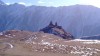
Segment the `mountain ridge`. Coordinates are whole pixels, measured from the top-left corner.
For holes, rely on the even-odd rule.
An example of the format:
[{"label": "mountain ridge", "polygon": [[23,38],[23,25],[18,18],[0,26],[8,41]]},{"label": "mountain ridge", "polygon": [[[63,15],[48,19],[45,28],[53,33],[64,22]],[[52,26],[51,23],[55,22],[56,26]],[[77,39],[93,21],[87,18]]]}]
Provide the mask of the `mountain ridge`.
[{"label": "mountain ridge", "polygon": [[100,31],[99,27],[100,28],[99,22],[100,18],[99,20],[100,16],[99,18],[100,9],[99,8],[88,5],[89,6],[85,5],[79,5],[67,6],[57,7],[53,7],[37,6],[30,6],[26,7],[23,5],[17,4],[13,4],[11,5],[6,5],[6,6],[4,5],[0,6],[1,11],[0,12],[0,31],[11,30],[15,29],[15,30],[19,29],[20,30],[37,31],[38,31],[48,25],[50,21],[53,21],[54,24],[54,22],[58,22],[58,24],[62,26],[66,31],[72,33],[72,35],[76,36],[77,37],[88,36],[97,35],[95,34],[100,34],[99,29]]}]

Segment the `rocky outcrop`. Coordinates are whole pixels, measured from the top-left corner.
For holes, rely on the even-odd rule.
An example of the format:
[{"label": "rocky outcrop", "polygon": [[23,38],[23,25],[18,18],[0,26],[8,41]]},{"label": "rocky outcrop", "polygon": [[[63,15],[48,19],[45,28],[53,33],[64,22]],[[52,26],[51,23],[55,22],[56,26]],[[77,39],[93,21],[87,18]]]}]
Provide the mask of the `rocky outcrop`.
[{"label": "rocky outcrop", "polygon": [[64,30],[62,27],[63,26],[58,26],[57,21],[54,26],[53,22],[52,24],[52,20],[49,25],[46,27],[40,30],[41,31],[45,33],[48,33],[56,35],[64,39],[74,39],[73,35],[72,35]]}]

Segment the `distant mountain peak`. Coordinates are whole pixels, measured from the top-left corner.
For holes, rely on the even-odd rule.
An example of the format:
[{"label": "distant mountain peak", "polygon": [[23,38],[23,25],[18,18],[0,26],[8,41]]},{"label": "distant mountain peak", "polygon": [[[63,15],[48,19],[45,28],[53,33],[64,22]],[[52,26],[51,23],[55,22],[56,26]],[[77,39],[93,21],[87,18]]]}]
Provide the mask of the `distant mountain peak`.
[{"label": "distant mountain peak", "polygon": [[0,5],[7,5],[2,1],[0,0]]}]

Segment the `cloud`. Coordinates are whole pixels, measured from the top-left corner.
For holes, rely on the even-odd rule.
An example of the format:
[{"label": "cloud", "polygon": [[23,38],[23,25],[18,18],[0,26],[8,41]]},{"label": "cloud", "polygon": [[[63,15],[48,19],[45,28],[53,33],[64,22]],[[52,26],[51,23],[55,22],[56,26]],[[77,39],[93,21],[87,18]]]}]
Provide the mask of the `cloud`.
[{"label": "cloud", "polygon": [[53,4],[55,2],[49,2],[49,4]]},{"label": "cloud", "polygon": [[26,3],[22,2],[18,2],[18,4],[26,5]]},{"label": "cloud", "polygon": [[42,4],[46,3],[46,2],[39,0],[38,3]]},{"label": "cloud", "polygon": [[[31,3],[26,3],[22,2],[18,2],[16,3],[21,4],[27,6],[31,6],[33,4]],[[15,3],[6,3],[8,5],[13,4]]]},{"label": "cloud", "polygon": [[100,0],[80,0],[80,4],[87,5],[92,5],[98,7],[100,7]]},{"label": "cloud", "polygon": [[8,5],[10,5],[10,3],[5,3]]},{"label": "cloud", "polygon": [[[18,4],[26,5],[26,3],[22,2],[18,2]],[[5,3],[8,5],[12,4],[14,3]]]}]

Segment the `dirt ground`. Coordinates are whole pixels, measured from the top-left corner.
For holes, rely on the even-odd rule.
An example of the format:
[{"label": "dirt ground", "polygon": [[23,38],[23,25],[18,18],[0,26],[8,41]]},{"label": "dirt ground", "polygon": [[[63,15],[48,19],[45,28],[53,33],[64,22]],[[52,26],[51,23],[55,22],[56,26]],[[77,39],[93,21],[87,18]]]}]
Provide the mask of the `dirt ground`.
[{"label": "dirt ground", "polygon": [[39,33],[26,32],[16,31],[11,31],[10,33],[2,34],[4,35],[0,36],[0,56],[100,56],[100,40],[82,40],[78,39],[74,40],[65,40],[51,34]]}]

